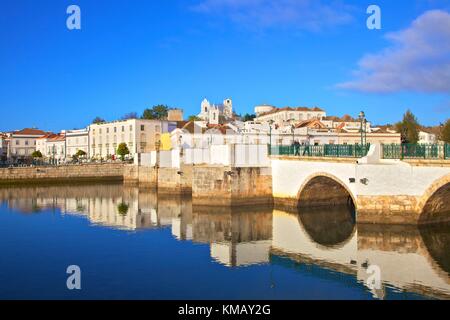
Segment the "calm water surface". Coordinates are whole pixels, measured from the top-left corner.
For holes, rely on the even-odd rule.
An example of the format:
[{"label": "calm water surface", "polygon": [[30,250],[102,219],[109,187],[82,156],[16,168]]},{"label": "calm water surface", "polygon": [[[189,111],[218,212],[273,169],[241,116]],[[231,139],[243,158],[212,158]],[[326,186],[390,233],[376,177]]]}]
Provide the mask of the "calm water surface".
[{"label": "calm water surface", "polygon": [[[347,208],[336,209],[306,210],[291,212],[269,208],[238,209],[193,207],[190,199],[177,196],[157,196],[150,191],[118,185],[23,187],[0,190],[0,298],[5,299],[301,299],[411,299],[450,298],[450,227],[445,225],[425,229],[397,226],[355,226],[355,215]],[[69,265],[79,265],[82,273],[82,290],[70,292],[66,287],[66,270]],[[371,290],[367,284],[368,271],[374,264],[381,269],[382,289]]]}]

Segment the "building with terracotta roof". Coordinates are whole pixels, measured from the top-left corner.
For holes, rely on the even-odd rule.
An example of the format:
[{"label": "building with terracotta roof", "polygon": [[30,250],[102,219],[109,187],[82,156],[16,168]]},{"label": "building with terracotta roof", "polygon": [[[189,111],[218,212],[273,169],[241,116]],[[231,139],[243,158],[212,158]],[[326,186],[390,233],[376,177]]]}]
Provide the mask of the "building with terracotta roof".
[{"label": "building with terracotta roof", "polygon": [[66,137],[64,131],[58,134],[49,133],[36,140],[36,150],[41,152],[43,156],[44,160],[51,162],[58,163],[62,162],[66,160]]},{"label": "building with terracotta roof", "polygon": [[35,128],[25,128],[25,129],[14,131],[7,134],[8,138],[8,146],[7,157],[11,162],[20,161],[31,158],[33,152],[36,151],[36,140],[41,137],[49,133]]},{"label": "building with terracotta roof", "polygon": [[[361,128],[361,121],[352,117],[349,115],[344,115],[343,117],[329,116],[325,117],[321,120],[329,129],[344,130],[350,132],[360,132]],[[370,122],[366,122],[365,129],[368,133],[372,131]]]}]

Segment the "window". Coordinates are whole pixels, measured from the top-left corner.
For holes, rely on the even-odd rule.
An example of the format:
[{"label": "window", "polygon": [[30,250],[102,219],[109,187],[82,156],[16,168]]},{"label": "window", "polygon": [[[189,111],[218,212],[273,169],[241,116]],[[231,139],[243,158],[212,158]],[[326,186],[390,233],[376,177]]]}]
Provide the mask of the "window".
[{"label": "window", "polygon": [[19,140],[16,140],[16,145],[19,145]]},{"label": "window", "polygon": [[123,125],[121,129],[122,131],[123,133],[125,131],[125,127]]},{"label": "window", "polygon": [[109,133],[109,128],[107,128],[106,131],[106,133]]},{"label": "window", "polygon": [[114,127],[114,133],[118,132],[117,131],[117,127]]},{"label": "window", "polygon": [[133,126],[131,124],[129,127],[130,132],[131,131],[133,130]]},{"label": "window", "polygon": [[29,141],[27,139],[25,142],[26,147],[27,146],[29,145]]},{"label": "window", "polygon": [[143,125],[141,125],[141,131],[145,131],[145,126]]}]

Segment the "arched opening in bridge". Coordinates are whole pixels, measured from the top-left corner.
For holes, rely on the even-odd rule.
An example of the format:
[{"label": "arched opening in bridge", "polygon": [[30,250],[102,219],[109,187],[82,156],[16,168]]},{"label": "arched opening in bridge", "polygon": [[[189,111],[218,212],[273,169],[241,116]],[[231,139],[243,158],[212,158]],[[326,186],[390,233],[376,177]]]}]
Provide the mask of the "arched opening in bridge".
[{"label": "arched opening in bridge", "polygon": [[450,222],[450,182],[441,187],[431,195],[424,205],[419,221],[420,224],[427,224],[443,222]]},{"label": "arched opening in bridge", "polygon": [[319,175],[309,180],[301,189],[298,198],[298,208],[310,208],[340,206],[347,206],[353,209],[355,208],[355,202],[352,196],[345,186],[334,178],[322,175]]}]

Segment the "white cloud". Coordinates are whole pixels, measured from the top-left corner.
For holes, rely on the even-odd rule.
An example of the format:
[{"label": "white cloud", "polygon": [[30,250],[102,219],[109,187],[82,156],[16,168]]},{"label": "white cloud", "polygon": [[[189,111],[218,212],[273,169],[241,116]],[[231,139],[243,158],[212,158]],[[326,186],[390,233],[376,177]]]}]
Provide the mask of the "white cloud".
[{"label": "white cloud", "polygon": [[450,93],[450,13],[440,10],[434,10],[426,12],[415,20],[409,28],[398,32],[387,34],[386,38],[393,42],[391,46],[378,53],[367,55],[358,62],[359,69],[354,72],[355,76],[354,80],[336,85],[336,87],[364,92],[381,93],[390,93],[406,91],[411,92],[434,93]]},{"label": "white cloud", "polygon": [[318,31],[324,28],[349,23],[352,19],[350,7],[343,4],[339,1],[328,1],[325,5],[322,0],[203,0],[192,9],[204,14],[214,15],[218,17],[225,17],[238,24],[251,28],[269,28],[290,27],[312,31]]}]

